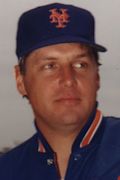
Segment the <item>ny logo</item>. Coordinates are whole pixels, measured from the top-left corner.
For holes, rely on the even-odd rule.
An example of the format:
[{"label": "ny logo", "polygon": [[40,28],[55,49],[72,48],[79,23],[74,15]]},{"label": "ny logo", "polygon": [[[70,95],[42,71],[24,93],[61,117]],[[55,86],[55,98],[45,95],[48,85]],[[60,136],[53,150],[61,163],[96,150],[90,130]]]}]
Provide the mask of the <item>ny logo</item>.
[{"label": "ny logo", "polygon": [[50,17],[49,17],[51,21],[49,22],[54,23],[56,23],[56,28],[63,28],[67,26],[65,25],[69,22],[68,18],[69,20],[69,16],[67,12],[67,9],[62,9],[62,8],[58,10],[57,9],[53,9],[49,10],[51,13]]}]

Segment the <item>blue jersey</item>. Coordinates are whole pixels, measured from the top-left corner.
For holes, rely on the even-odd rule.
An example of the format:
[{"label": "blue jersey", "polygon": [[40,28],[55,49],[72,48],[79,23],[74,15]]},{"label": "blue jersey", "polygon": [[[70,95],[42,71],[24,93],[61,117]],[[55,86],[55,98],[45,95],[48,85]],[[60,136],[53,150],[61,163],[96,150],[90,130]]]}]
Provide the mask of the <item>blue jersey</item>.
[{"label": "blue jersey", "polygon": [[[120,118],[110,117],[102,117],[100,112],[98,111],[93,113],[73,144],[69,161],[66,174],[63,180],[120,180],[120,122]],[[55,153],[45,139],[42,134],[38,129],[37,133],[31,138],[19,146],[15,148],[0,158],[0,180],[59,180],[61,179],[59,175],[55,160]]]}]

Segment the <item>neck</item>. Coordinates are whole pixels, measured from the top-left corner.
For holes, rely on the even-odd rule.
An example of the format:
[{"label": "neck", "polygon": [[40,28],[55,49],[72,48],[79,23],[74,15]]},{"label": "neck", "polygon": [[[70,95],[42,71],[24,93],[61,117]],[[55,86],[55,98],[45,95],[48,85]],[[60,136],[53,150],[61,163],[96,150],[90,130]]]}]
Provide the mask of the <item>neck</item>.
[{"label": "neck", "polygon": [[77,127],[66,127],[55,129],[57,128],[51,128],[47,126],[44,126],[41,122],[36,120],[37,126],[39,130],[40,130],[47,141],[53,150],[53,151],[57,153],[62,152],[71,152],[71,150],[73,143],[81,130],[83,126],[81,128],[78,124]]},{"label": "neck", "polygon": [[78,125],[77,128],[69,128],[69,130],[65,128],[65,131],[64,128],[61,130],[49,128],[42,126],[41,125],[38,121],[37,124],[37,125],[40,130],[51,147],[55,153],[56,155],[57,164],[59,172],[61,177],[64,177],[66,173],[66,171],[68,164],[69,158],[70,156],[73,143],[75,140],[80,131],[80,127]]}]

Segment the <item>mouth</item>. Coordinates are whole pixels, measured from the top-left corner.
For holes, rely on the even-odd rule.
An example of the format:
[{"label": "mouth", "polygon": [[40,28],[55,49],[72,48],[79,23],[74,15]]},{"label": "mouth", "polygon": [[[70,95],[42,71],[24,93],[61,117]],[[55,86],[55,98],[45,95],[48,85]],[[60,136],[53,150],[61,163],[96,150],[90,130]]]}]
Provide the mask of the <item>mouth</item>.
[{"label": "mouth", "polygon": [[80,103],[81,99],[80,101],[80,98],[74,97],[62,97],[58,99],[55,101],[62,104],[71,105],[75,105],[79,103]]}]

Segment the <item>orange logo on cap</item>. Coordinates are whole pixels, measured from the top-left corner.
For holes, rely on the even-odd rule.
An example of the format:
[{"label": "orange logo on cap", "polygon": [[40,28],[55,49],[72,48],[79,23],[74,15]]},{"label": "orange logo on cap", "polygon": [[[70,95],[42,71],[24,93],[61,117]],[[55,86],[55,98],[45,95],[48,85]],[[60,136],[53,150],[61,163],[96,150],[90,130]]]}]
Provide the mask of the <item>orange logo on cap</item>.
[{"label": "orange logo on cap", "polygon": [[117,180],[120,180],[120,176],[119,175]]},{"label": "orange logo on cap", "polygon": [[69,16],[67,12],[67,9],[64,9],[62,8],[58,10],[57,9],[53,9],[49,10],[51,13],[50,17],[49,17],[51,21],[49,22],[53,23],[57,23],[56,28],[63,28],[67,26],[65,25],[69,22],[68,18],[69,20]]}]

